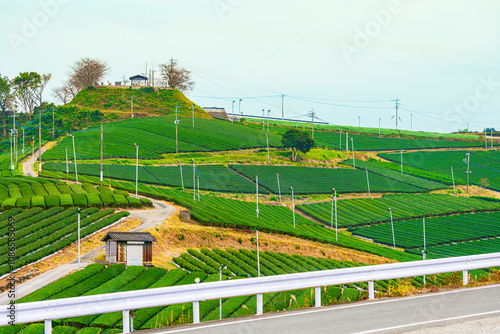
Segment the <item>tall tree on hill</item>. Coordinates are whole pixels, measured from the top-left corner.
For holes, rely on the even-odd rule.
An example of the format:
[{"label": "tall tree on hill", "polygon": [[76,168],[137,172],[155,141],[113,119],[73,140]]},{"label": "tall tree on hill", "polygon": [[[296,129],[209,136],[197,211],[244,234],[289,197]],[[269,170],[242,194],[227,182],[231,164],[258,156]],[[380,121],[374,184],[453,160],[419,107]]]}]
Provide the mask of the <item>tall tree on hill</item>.
[{"label": "tall tree on hill", "polygon": [[69,85],[75,87],[78,91],[90,85],[93,85],[98,82],[103,80],[105,76],[109,73],[110,69],[107,63],[100,60],[86,57],[87,58],[82,58],[75,62],[75,63],[71,68],[70,77],[68,82],[65,86]]},{"label": "tall tree on hill", "polygon": [[292,160],[296,162],[297,156],[299,151],[305,154],[306,153],[316,146],[314,139],[312,139],[310,134],[307,132],[292,128],[284,133],[282,136],[281,142],[285,148],[288,148],[292,150]]},{"label": "tall tree on hill", "polygon": [[41,102],[39,105],[39,100],[41,97],[40,89],[43,91],[42,86],[42,76],[35,72],[23,72],[13,79],[13,87],[15,95],[20,104],[22,108],[30,117],[33,113],[35,106],[41,106]]},{"label": "tall tree on hill", "polygon": [[3,129],[2,133],[3,137],[7,137],[6,126],[6,120],[9,107],[12,108],[13,100],[14,102],[14,97],[11,92],[12,88],[12,83],[7,76],[3,77],[0,74],[0,102],[1,116],[3,125]]},{"label": "tall tree on hill", "polygon": [[183,92],[190,90],[192,90],[195,83],[191,78],[191,71],[188,70],[179,66],[178,60],[171,58],[169,63],[165,64],[159,64],[162,78],[162,84],[167,87],[177,89]]},{"label": "tall tree on hill", "polygon": [[52,77],[52,74],[48,73],[46,74],[41,74],[40,77],[40,84],[38,88],[39,89],[36,89],[34,93],[37,101],[38,106],[40,106],[41,107],[43,103],[43,93],[48,83]]},{"label": "tall tree on hill", "polygon": [[53,96],[60,100],[64,105],[65,105],[71,101],[76,95],[78,92],[78,90],[69,80],[65,82],[63,86],[54,88],[52,91]]}]

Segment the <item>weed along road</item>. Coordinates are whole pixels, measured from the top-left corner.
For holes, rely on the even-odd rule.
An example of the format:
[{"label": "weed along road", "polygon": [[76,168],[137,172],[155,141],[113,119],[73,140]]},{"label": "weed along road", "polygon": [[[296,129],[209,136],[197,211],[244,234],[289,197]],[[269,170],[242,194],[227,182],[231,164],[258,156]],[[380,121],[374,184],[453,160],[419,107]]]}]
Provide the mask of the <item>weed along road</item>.
[{"label": "weed along road", "polygon": [[432,328],[442,333],[498,333],[500,329],[500,285],[493,285],[474,288],[468,288],[414,296],[413,297],[385,299],[348,304],[330,307],[312,308],[302,310],[268,314],[259,317],[253,316],[228,321],[212,322],[199,325],[178,326],[170,329],[141,331],[137,333],[198,333],[208,334],[231,333],[257,333],[261,334],[282,333],[292,334],[313,333],[359,334],[364,333],[404,333],[409,332],[424,333]]}]

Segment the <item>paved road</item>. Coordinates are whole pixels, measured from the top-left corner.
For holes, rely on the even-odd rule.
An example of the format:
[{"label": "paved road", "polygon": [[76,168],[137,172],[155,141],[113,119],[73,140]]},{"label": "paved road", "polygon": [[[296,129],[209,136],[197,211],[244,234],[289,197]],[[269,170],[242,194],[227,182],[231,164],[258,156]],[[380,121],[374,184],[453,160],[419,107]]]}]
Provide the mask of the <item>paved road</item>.
[{"label": "paved road", "polygon": [[[475,288],[462,289],[403,298],[393,298],[347,304],[336,306],[269,314],[260,317],[254,316],[233,320],[207,323],[195,326],[191,325],[163,330],[138,331],[137,333],[191,333],[195,334],[246,333],[256,333],[263,334],[285,333],[289,334],[308,333],[364,334],[373,333],[406,333],[417,330],[421,333],[427,333],[430,328],[441,326],[451,326],[452,333],[478,333],[483,323],[488,324],[491,330],[485,333],[500,333],[500,284]],[[439,329],[435,333],[444,332]]]},{"label": "paved road", "polygon": [[[35,176],[37,176],[34,171],[33,168],[33,164],[37,161],[38,157],[38,150],[32,155],[30,155],[29,159],[22,163],[23,167],[23,172],[25,176],[37,177]],[[41,148],[42,155],[47,149],[47,145]]]}]

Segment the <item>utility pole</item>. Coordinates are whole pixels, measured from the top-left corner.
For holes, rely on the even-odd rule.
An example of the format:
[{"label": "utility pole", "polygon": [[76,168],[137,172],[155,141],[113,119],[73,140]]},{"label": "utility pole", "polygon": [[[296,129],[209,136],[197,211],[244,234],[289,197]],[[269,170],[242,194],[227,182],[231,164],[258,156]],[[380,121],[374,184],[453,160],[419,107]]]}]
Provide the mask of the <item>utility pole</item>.
[{"label": "utility pole", "polygon": [[266,110],[262,109],[263,115],[262,119],[263,131],[265,131],[265,111]]},{"label": "utility pole", "polygon": [[356,168],[355,161],[355,153],[353,141],[353,139],[351,136],[351,149],[352,153],[353,165],[354,169]]},{"label": "utility pole", "polygon": [[134,118],[133,107],[133,95],[131,98],[131,118]]},{"label": "utility pole", "polygon": [[382,118],[379,118],[379,138],[381,138],[381,123],[380,123]]},{"label": "utility pole", "polygon": [[241,104],[242,100],[240,97],[239,102],[239,107],[238,105],[239,110],[238,110],[240,117],[242,115],[241,110]]},{"label": "utility pole", "polygon": [[259,186],[258,181],[258,177],[259,176],[255,175],[256,183],[256,213],[257,219],[259,216],[259,197],[258,188]]},{"label": "utility pole", "polygon": [[178,107],[180,107],[179,105],[175,105],[175,109],[176,119],[174,122],[174,123],[176,127],[176,154],[178,154],[178,126],[179,122],[178,117]]},{"label": "utility pole", "polygon": [[464,161],[467,165],[467,195],[469,195],[469,176],[471,172],[470,171],[470,152],[466,153],[466,159],[465,157]]},{"label": "utility pole", "polygon": [[401,156],[400,160],[401,166],[401,174],[403,174],[403,154],[404,150],[401,150]]},{"label": "utility pole", "polygon": [[[39,111],[39,154],[38,152],[39,158],[39,173],[40,173],[42,169],[41,156],[41,122],[41,115],[42,111],[40,109]],[[73,138],[73,142],[74,143],[74,140]],[[73,146],[75,145],[73,144]],[[77,182],[78,184],[78,181]]]},{"label": "utility pole", "polygon": [[339,151],[343,150],[342,149],[342,132],[340,129],[340,136],[339,147]]},{"label": "utility pole", "polygon": [[290,187],[290,189],[292,193],[292,203],[293,219],[293,224],[295,230],[295,209],[294,198],[294,194],[293,187]]},{"label": "utility pole", "polygon": [[267,150],[267,152],[268,163],[270,166],[270,159],[269,146],[269,142],[268,133],[266,133]]},{"label": "utility pole", "polygon": [[282,96],[282,121],[284,121],[284,94],[282,94],[281,98]]},{"label": "utility pole", "polygon": [[234,99],[232,102],[232,109],[231,118],[231,122],[234,123],[234,105],[236,101]]},{"label": "utility pole", "polygon": [[276,173],[278,186],[279,197],[280,203],[280,207],[282,204],[282,199],[280,186],[279,173]]},{"label": "utility pole", "polygon": [[103,124],[101,124],[101,148],[100,165],[100,185],[103,186]]},{"label": "utility pole", "polygon": [[360,122],[361,118],[362,117],[358,116],[358,127],[360,127]]},{"label": "utility pole", "polygon": [[456,196],[456,191],[454,177],[453,166],[450,166],[451,168],[452,181],[453,185],[454,196]]},{"label": "utility pole", "polygon": [[396,119],[396,131],[398,128],[398,122],[399,118],[398,113],[400,104],[399,101],[400,101],[398,97],[396,100],[392,100],[396,102],[395,106],[395,110],[396,112],[395,116],[392,117],[393,118],[395,117]]},{"label": "utility pole", "polygon": [[196,201],[196,172],[195,161],[196,160],[192,159],[191,160],[193,164],[193,201]]},{"label": "utility pole", "polygon": [[347,131],[346,133],[346,157],[348,160],[349,156],[349,136]]},{"label": "utility pole", "polygon": [[136,148],[136,185],[135,190],[136,198],[138,198],[138,173],[139,175],[138,168],[138,159],[139,155],[138,154],[139,147],[135,142],[134,145]]},{"label": "utility pole", "polygon": [[181,160],[178,160],[180,171],[180,173],[181,183],[183,193],[185,191],[183,179],[182,166],[182,164]]},{"label": "utility pole", "polygon": [[268,117],[267,128],[267,132],[269,132],[269,124],[270,114],[271,110],[268,110]]},{"label": "utility pole", "polygon": [[53,124],[52,135],[53,140],[55,136],[55,108],[52,108]]},{"label": "utility pole", "polygon": [[66,162],[66,174],[69,174],[69,166],[68,155],[67,148],[65,148]]},{"label": "utility pole", "polygon": [[194,118],[195,104],[193,104],[192,107],[192,125],[193,129],[195,127]]},{"label": "utility pole", "polygon": [[411,119],[411,124],[410,131],[414,131],[412,129],[412,121],[413,115],[414,114],[410,113]]},{"label": "utility pole", "polygon": [[26,129],[22,128],[23,134],[23,147],[22,152],[24,155],[25,151],[25,130]]},{"label": "utility pole", "polygon": [[314,108],[309,114],[310,118],[311,116],[312,133],[312,139],[314,139],[314,121],[315,115]]}]

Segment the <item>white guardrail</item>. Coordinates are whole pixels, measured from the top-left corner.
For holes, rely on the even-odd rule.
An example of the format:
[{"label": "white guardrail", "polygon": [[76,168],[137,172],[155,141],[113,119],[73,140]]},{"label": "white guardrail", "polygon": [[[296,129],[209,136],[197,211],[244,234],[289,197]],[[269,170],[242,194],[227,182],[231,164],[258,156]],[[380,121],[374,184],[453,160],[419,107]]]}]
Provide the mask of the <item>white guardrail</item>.
[{"label": "white guardrail", "polygon": [[[468,270],[479,269],[500,266],[500,252],[481,255],[378,265],[292,274],[204,283],[106,294],[18,304],[15,305],[15,323],[23,323],[45,321],[45,334],[52,333],[52,324],[51,320],[72,317],[122,311],[123,315],[123,333],[130,333],[130,310],[174,304],[187,303],[193,303],[193,317],[194,323],[200,323],[199,310],[199,301],[250,295],[257,295],[257,314],[263,314],[263,294],[309,288],[315,288],[315,307],[321,307],[321,287],[360,282],[368,282],[369,290],[369,299],[374,299],[374,281],[463,271],[463,285],[468,284]],[[0,325],[7,325],[10,320],[11,313],[7,305],[0,307]]]}]

